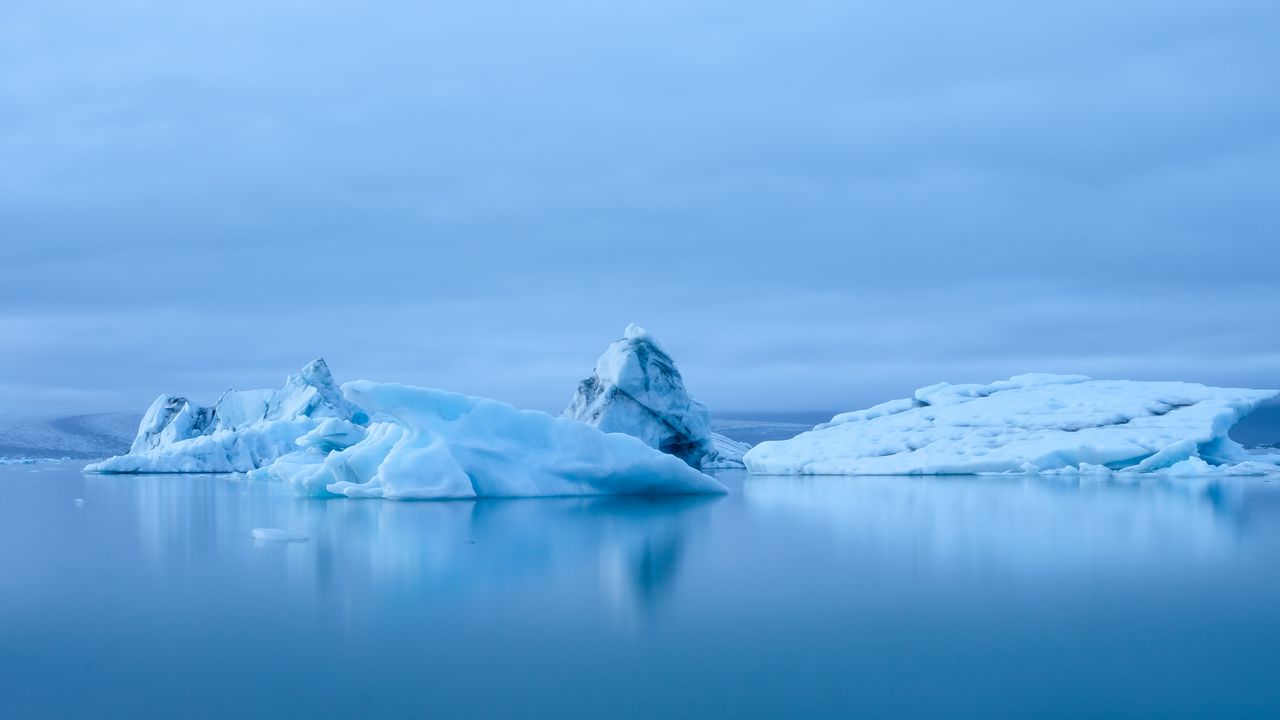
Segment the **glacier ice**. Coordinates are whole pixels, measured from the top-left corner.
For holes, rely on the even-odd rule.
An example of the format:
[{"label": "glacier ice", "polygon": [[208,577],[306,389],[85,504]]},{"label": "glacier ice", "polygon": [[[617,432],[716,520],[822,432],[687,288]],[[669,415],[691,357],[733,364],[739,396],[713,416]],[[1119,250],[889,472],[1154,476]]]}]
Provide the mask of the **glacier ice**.
[{"label": "glacier ice", "polygon": [[1128,474],[1268,474],[1280,472],[1274,457],[1250,455],[1226,436],[1230,428],[1259,404],[1277,395],[1275,390],[1225,389],[1184,382],[1101,381],[1074,375],[1031,374],[985,385],[941,383],[918,390],[912,398],[886,402],[866,410],[844,413],[790,440],[762,442],[743,457],[749,471],[760,474],[857,475],[1016,473],[1075,473],[1110,477]]},{"label": "glacier ice", "polygon": [[652,447],[680,458],[693,467],[710,468],[743,468],[741,457],[749,446],[712,432],[708,407],[689,396],[684,386],[683,379],[673,360],[649,333],[635,324],[626,327],[623,338],[613,343],[598,360],[592,376],[582,381],[562,417],[575,419],[610,433],[622,433],[639,438]]},{"label": "glacier ice", "polygon": [[368,414],[342,397],[324,360],[319,358],[308,364],[297,374],[290,376],[281,390],[226,391],[211,408],[198,406],[183,397],[162,394],[146,411],[129,452],[86,467],[86,471],[109,473],[140,473],[245,472],[255,469],[297,449],[294,441],[329,420],[338,420],[359,425],[368,423]]},{"label": "glacier ice", "polygon": [[43,463],[51,463],[69,460],[71,458],[43,458],[21,457],[12,457],[0,456],[0,465],[29,465]]},{"label": "glacier ice", "polygon": [[702,458],[699,465],[700,469],[740,469],[744,467],[743,456],[752,447],[747,443],[734,440],[718,433],[711,432],[711,448]]},{"label": "glacier ice", "polygon": [[426,388],[355,380],[342,386],[347,400],[371,412],[375,420],[365,428],[336,419],[318,425],[297,441],[298,449],[251,475],[282,480],[301,494],[312,496],[338,495],[392,499],[447,499],[616,494],[717,494],[726,492],[725,486],[673,456],[658,452],[635,437],[604,432],[579,422],[535,411],[519,410],[502,402]]}]

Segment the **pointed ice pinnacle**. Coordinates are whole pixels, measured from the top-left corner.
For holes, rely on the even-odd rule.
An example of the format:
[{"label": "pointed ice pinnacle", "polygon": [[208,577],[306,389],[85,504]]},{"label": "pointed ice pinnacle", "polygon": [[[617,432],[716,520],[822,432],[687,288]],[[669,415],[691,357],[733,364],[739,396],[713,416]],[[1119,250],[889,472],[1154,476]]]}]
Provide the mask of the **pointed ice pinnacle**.
[{"label": "pointed ice pinnacle", "polygon": [[632,323],[626,329],[623,339],[614,342],[598,360],[593,375],[580,383],[576,393],[561,416],[578,420],[607,432],[619,432],[637,437],[652,447],[680,458],[694,467],[733,467],[741,467],[740,457],[746,446],[714,434],[710,431],[710,413],[706,406],[691,397],[685,389],[682,377],[673,360],[650,334]]},{"label": "pointed ice pinnacle", "polygon": [[[153,402],[144,415],[133,443],[129,452],[138,453],[153,449],[160,445],[174,440],[173,434],[179,433],[184,437],[190,437],[190,421],[181,421],[175,426],[174,422],[180,413],[186,413],[189,418],[190,403],[186,398],[172,395],[162,395]],[[163,436],[167,430],[170,437]]]},{"label": "pointed ice pinnacle", "polygon": [[345,399],[333,380],[330,370],[323,358],[317,358],[305,366],[298,374],[289,376],[284,387],[270,398],[265,414],[267,420],[287,419],[299,417],[336,417],[350,420],[358,424],[365,424],[368,420],[368,415]]}]

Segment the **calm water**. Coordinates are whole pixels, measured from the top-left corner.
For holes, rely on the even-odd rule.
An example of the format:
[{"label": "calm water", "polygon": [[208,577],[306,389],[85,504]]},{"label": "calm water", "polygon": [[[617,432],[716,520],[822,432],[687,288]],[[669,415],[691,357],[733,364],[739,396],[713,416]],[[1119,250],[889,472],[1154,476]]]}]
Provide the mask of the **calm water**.
[{"label": "calm water", "polygon": [[[223,476],[123,477],[81,475],[77,465],[0,466],[0,717],[549,717],[1016,716],[1266,717],[1280,712],[1280,487],[1260,480],[1130,486],[1026,479],[760,478],[723,474],[734,494],[718,499],[574,499],[420,503],[297,499],[278,485]],[[263,543],[249,537],[260,526],[308,535],[307,542]]]}]

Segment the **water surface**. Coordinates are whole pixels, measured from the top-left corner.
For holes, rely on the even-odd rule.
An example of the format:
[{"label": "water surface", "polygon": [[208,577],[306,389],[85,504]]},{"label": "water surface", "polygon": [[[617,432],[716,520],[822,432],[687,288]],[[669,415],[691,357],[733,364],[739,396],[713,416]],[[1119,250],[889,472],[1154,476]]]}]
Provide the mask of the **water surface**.
[{"label": "water surface", "polygon": [[[1132,485],[1025,478],[770,478],[721,473],[734,492],[724,498],[583,498],[410,503],[296,498],[280,485],[232,476],[82,476],[78,463],[0,467],[0,717],[520,717],[1036,716],[1261,717],[1280,715],[1280,491],[1259,478]],[[255,542],[253,528],[280,528],[308,538],[305,542]]]}]

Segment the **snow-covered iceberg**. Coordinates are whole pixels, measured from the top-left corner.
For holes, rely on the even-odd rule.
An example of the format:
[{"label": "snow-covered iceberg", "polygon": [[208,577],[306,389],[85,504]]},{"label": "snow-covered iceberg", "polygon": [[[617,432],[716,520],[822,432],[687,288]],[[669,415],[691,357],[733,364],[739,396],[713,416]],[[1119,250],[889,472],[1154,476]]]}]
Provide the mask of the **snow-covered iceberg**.
[{"label": "snow-covered iceberg", "polygon": [[618,494],[717,494],[727,492],[723,485],[675,457],[657,451],[633,436],[606,433],[578,422],[535,411],[520,410],[497,401],[420,387],[357,381],[342,386],[348,401],[368,410],[376,420],[367,427],[335,418],[324,422],[296,442],[302,448],[254,474],[284,481],[305,496],[339,495],[393,499],[446,499]]},{"label": "snow-covered iceberg", "polygon": [[742,456],[749,446],[712,432],[708,407],[689,396],[684,386],[683,379],[673,360],[649,333],[634,323],[626,328],[623,338],[613,343],[598,360],[592,376],[582,381],[562,416],[594,426],[605,432],[626,434],[639,438],[651,447],[680,458],[694,468],[742,468]]},{"label": "snow-covered iceberg", "polygon": [[261,467],[298,448],[294,441],[331,419],[357,425],[368,424],[368,414],[342,397],[324,360],[318,358],[288,378],[281,390],[227,391],[210,407],[197,406],[184,397],[162,395],[153,403],[144,416],[129,452],[85,467],[86,471],[109,473],[156,473],[245,472]]},{"label": "snow-covered iceberg", "polygon": [[790,440],[759,443],[743,457],[749,471],[762,474],[858,475],[1016,473],[1078,473],[1102,476],[1159,472],[1165,474],[1270,474],[1278,471],[1279,456],[1250,455],[1226,435],[1231,427],[1259,404],[1279,394],[1275,390],[1225,389],[1183,382],[1098,381],[1082,376],[1031,374],[989,384],[939,384],[920,389],[911,398],[887,402],[868,409],[842,414]]}]

